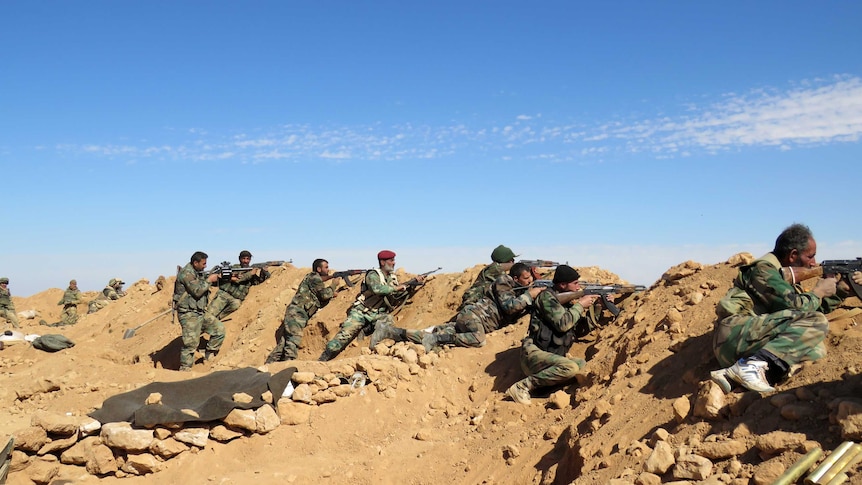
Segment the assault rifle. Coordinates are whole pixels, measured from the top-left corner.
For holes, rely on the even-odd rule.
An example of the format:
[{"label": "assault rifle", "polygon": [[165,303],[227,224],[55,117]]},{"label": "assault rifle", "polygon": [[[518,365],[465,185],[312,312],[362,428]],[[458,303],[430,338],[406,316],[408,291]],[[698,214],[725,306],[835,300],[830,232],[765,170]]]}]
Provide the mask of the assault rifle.
[{"label": "assault rifle", "polygon": [[348,270],[335,272],[327,276],[322,277],[322,281],[328,281],[337,278],[341,278],[348,287],[352,287],[356,285],[348,277],[355,275],[362,274],[367,270],[357,269]]},{"label": "assault rifle", "polygon": [[529,260],[523,259],[516,262],[524,264],[530,267],[551,268],[559,266],[561,263],[553,261],[540,259],[536,260]]},{"label": "assault rifle", "polygon": [[207,274],[218,274],[220,282],[226,282],[231,280],[232,276],[236,275],[240,275],[244,273],[258,268],[263,269],[273,266],[281,266],[287,263],[292,263],[292,260],[285,261],[283,260],[276,260],[252,264],[246,267],[232,266],[230,262],[224,261],[212,268]]},{"label": "assault rifle", "polygon": [[411,279],[404,283],[408,288],[414,288],[419,286],[425,282],[420,283],[418,279],[419,276],[426,277],[443,269],[439,267],[435,269],[421,274]]},{"label": "assault rifle", "polygon": [[836,275],[840,275],[848,281],[857,297],[862,298],[862,287],[849,276],[856,271],[862,271],[862,257],[859,257],[854,260],[828,260],[822,261],[820,265],[812,268],[796,267],[781,267],[780,272],[785,280],[794,285],[799,282],[816,277],[827,277]]},{"label": "assault rifle", "polygon": [[[612,302],[608,299],[608,295],[615,294],[629,294],[646,290],[645,285],[622,285],[618,284],[606,285],[595,283],[581,282],[581,290],[572,292],[565,292],[557,294],[557,298],[563,305],[579,299],[584,296],[591,295],[599,295],[601,300],[604,305],[615,317],[619,315],[620,309]],[[552,288],[554,283],[550,280],[535,280],[531,286],[534,287],[541,287]]]}]

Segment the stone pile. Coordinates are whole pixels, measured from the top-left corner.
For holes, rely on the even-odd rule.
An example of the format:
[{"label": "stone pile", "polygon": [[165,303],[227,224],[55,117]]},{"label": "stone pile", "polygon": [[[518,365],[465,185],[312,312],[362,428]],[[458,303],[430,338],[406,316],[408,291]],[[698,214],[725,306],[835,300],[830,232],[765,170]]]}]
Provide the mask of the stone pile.
[{"label": "stone pile", "polygon": [[[127,422],[101,423],[87,416],[61,415],[40,411],[31,418],[31,426],[15,432],[10,472],[24,473],[34,483],[47,484],[57,477],[63,465],[83,467],[89,474],[100,476],[112,475],[118,477],[144,475],[158,472],[167,461],[183,453],[197,453],[206,447],[208,440],[226,442],[254,434],[267,434],[281,425],[300,425],[308,422],[314,407],[374,389],[386,397],[393,397],[401,381],[408,381],[438,360],[438,354],[426,354],[422,345],[400,343],[390,346],[380,342],[374,350],[378,355],[372,355],[372,350],[364,349],[362,357],[324,363],[314,362],[291,362],[292,366],[306,363],[310,370],[295,372],[291,378],[293,389],[291,396],[274,399],[268,390],[261,398],[267,403],[256,409],[235,409],[220,421],[202,423],[196,422],[159,425],[150,429],[136,428]],[[43,383],[32,390],[19,392],[18,399],[27,399],[40,392],[49,392],[56,387]],[[239,392],[232,397],[235,402],[249,403],[253,397]],[[161,395],[153,392],[146,400],[147,404],[161,404]],[[361,381],[348,379],[357,374],[363,376]],[[183,410],[188,414],[194,414],[194,410]]]}]

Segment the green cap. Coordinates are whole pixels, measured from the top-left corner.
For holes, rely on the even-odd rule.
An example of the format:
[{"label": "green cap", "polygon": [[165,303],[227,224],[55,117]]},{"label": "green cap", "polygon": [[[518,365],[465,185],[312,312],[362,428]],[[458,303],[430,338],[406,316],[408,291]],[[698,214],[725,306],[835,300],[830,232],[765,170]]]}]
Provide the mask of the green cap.
[{"label": "green cap", "polygon": [[491,258],[493,262],[500,263],[505,263],[514,260],[516,256],[511,249],[503,245],[499,245],[499,246],[495,248],[491,254]]},{"label": "green cap", "polygon": [[5,277],[1,277],[3,278],[0,278],[0,284],[4,283],[8,284],[9,282],[9,278]]}]

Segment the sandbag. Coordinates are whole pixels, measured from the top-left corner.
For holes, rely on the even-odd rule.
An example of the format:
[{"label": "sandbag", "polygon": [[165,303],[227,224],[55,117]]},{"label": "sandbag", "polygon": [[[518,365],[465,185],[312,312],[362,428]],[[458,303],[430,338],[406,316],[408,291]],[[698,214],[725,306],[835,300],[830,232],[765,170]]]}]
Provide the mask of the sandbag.
[{"label": "sandbag", "polygon": [[75,343],[66,337],[60,334],[46,334],[34,339],[32,342],[33,347],[48,352],[54,352],[75,346]]}]

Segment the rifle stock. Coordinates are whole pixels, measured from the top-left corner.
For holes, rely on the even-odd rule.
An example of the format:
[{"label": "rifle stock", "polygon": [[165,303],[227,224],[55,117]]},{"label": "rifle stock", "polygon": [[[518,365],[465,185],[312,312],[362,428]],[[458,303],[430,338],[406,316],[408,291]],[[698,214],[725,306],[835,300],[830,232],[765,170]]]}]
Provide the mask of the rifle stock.
[{"label": "rifle stock", "polygon": [[862,256],[853,260],[825,260],[818,266],[812,268],[796,267],[784,267],[780,268],[780,272],[785,281],[795,285],[800,282],[817,277],[827,277],[837,275],[842,275],[847,281],[858,298],[862,299],[862,287],[851,278],[851,274],[858,271],[862,271]]}]

